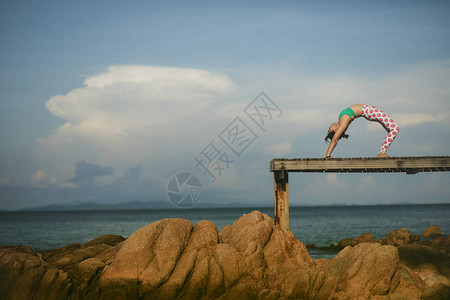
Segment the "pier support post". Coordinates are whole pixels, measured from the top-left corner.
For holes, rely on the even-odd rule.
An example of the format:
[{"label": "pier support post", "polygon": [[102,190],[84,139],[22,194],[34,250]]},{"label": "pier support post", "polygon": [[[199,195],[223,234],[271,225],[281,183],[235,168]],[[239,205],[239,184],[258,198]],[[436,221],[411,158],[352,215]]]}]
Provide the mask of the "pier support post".
[{"label": "pier support post", "polygon": [[278,170],[274,172],[274,205],[274,217],[275,225],[279,227],[283,232],[289,230],[289,201],[288,178],[288,171],[284,170]]}]

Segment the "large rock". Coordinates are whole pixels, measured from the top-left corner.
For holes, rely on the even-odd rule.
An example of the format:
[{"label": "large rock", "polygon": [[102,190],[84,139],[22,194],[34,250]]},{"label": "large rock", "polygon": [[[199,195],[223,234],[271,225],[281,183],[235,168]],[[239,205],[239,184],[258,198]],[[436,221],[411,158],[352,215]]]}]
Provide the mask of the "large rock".
[{"label": "large rock", "polygon": [[82,245],[81,248],[85,248],[93,246],[106,246],[104,245],[110,246],[114,246],[125,240],[122,236],[118,235],[106,234],[98,237]]},{"label": "large rock", "polygon": [[[400,257],[396,247],[373,243],[373,236],[364,235],[356,239],[332,260],[320,259],[313,262],[304,246],[290,231],[282,232],[268,215],[255,211],[240,218],[219,232],[217,226],[205,219],[192,226],[190,221],[182,219],[164,219],[141,228],[125,240],[121,236],[103,235],[83,245],[74,244],[58,249],[38,253],[26,246],[0,247],[0,294],[2,299],[187,299],[415,299],[421,298],[444,299],[448,290],[448,268],[439,265],[439,261],[448,267],[448,257],[431,247],[421,248],[400,248]],[[414,238],[401,232],[390,236],[386,243],[410,243]]]},{"label": "large rock", "polygon": [[115,235],[102,235],[86,243],[81,246],[77,243],[53,250],[44,251],[40,252],[43,259],[47,262],[58,266],[66,270],[72,267],[86,259],[94,257],[98,255],[104,251],[118,244],[124,240],[123,236]]},{"label": "large rock", "polygon": [[446,236],[441,236],[429,239],[426,239],[422,241],[414,243],[420,245],[424,245],[432,247],[442,252],[449,253],[450,255],[450,235],[444,235]]},{"label": "large rock", "polygon": [[[450,299],[450,254],[441,252],[430,246],[418,245],[406,245],[398,248],[400,256],[401,263],[415,272],[425,284],[423,293],[424,297],[434,299]],[[447,298],[443,297],[445,294]]]},{"label": "large rock", "polygon": [[52,268],[46,269],[47,263],[43,261],[40,255],[27,246],[14,246],[10,247],[0,247],[0,275],[0,295],[2,295],[2,299],[31,299],[38,297],[37,299],[63,299],[67,298],[72,287],[72,285],[67,275],[62,271]]},{"label": "large rock", "polygon": [[[168,281],[171,274],[177,273],[175,270],[176,265],[188,243],[192,230],[192,225],[190,221],[182,219],[163,219],[142,228],[131,235],[124,243],[112,264],[106,270],[101,277],[102,299],[114,299],[116,289],[124,283],[128,289],[137,291],[140,285],[141,293],[147,294],[152,292],[155,293],[158,288]],[[180,261],[185,264],[185,259]]]},{"label": "large rock", "polygon": [[442,235],[442,231],[440,227],[436,225],[432,225],[426,229],[422,235],[424,237],[428,238],[441,236]]},{"label": "large rock", "polygon": [[123,245],[112,264],[105,270],[100,279],[100,294],[102,299],[114,298],[118,286],[124,285],[131,291],[137,291],[140,297],[162,299],[188,299],[203,298],[212,299],[223,297],[232,299],[238,297],[256,297],[261,293],[266,296],[275,294],[287,297],[306,297],[309,285],[310,270],[314,265],[304,245],[293,237],[292,232],[281,232],[274,224],[272,218],[256,211],[238,219],[234,224],[226,227],[219,234],[217,226],[208,221],[201,221],[193,227],[189,221],[178,219],[165,219],[149,225],[134,233]]},{"label": "large rock", "polygon": [[156,287],[168,278],[175,266],[177,261],[187,244],[192,229],[192,225],[190,221],[182,219],[164,219],[146,226],[132,234],[124,243],[111,265],[102,276],[102,280],[115,279],[136,279],[146,284]]},{"label": "large rock", "polygon": [[72,244],[65,247],[39,253],[26,246],[0,247],[0,290],[1,299],[67,299],[70,295],[76,299],[82,299],[87,292],[89,286],[107,264],[107,260],[112,258],[117,251],[113,250],[124,237],[111,236],[102,236],[82,246],[78,244]]},{"label": "large rock", "polygon": [[361,243],[375,243],[376,241],[372,234],[368,233],[365,233],[360,236],[356,238],[352,239],[351,238],[347,239],[344,239],[339,242],[337,246],[338,249],[343,249],[348,246],[354,246]]},{"label": "large rock", "polygon": [[384,245],[400,246],[410,244],[416,242],[420,240],[420,237],[412,233],[405,228],[402,228],[395,230],[390,233],[385,237],[377,241],[380,243]]},{"label": "large rock", "polygon": [[370,299],[384,296],[396,299],[421,299],[421,291],[419,287],[420,281],[409,272],[400,266],[397,248],[392,246],[386,246],[376,243],[362,243],[352,247],[347,247],[343,250],[331,260],[316,260],[317,265],[315,277],[310,286],[310,299]]}]

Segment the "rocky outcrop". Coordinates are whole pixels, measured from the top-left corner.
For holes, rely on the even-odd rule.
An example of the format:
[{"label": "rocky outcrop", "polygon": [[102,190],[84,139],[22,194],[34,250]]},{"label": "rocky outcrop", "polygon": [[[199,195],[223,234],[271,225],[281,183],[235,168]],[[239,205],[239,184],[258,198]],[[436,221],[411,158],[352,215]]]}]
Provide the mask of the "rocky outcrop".
[{"label": "rocky outcrop", "polygon": [[344,239],[339,242],[337,246],[338,249],[343,249],[348,246],[355,246],[361,243],[375,243],[376,241],[372,234],[368,233],[365,233],[360,236],[356,238],[353,239],[349,238],[350,239]]},{"label": "rocky outcrop", "polygon": [[201,221],[193,227],[189,221],[181,219],[165,219],[149,225],[139,230],[128,238],[112,263],[101,276],[99,286],[101,299],[112,299],[117,294],[116,287],[120,289],[125,281],[129,289],[135,291],[142,297],[152,299],[195,299],[199,298],[214,299],[221,297],[233,299],[238,297],[251,298],[272,295],[298,298],[307,296],[309,277],[314,265],[303,244],[294,238],[291,232],[284,233],[276,228],[271,218],[257,211],[239,218],[233,225],[225,227],[219,234],[217,226],[208,221]]},{"label": "rocky outcrop", "polygon": [[405,228],[402,228],[395,230],[390,233],[385,237],[377,241],[380,243],[384,245],[400,246],[410,244],[414,242],[420,241],[420,237],[412,233]]},{"label": "rocky outcrop", "polygon": [[[450,299],[450,254],[436,249],[432,247],[423,245],[406,245],[398,248],[401,263],[412,270],[424,283],[424,287],[423,294],[425,298],[436,299]],[[448,298],[443,297],[447,294]]]},{"label": "rocky outcrop", "polygon": [[421,291],[422,287],[419,278],[400,265],[398,251],[396,247],[390,246],[386,246],[376,243],[361,243],[354,247],[347,247],[331,260],[317,260],[316,279],[313,285],[313,292],[312,299],[376,299],[382,297],[400,299],[421,299]]},{"label": "rocky outcrop", "polygon": [[124,238],[119,236],[111,235],[103,235],[83,245],[75,244],[49,251],[35,252],[27,246],[0,247],[0,293],[3,299],[70,299],[68,298],[80,299],[88,292],[88,287],[103,268],[109,263],[111,258],[114,257]]},{"label": "rocky outcrop", "polygon": [[414,243],[414,244],[419,245],[429,246],[438,250],[441,252],[444,252],[450,254],[450,235],[446,235],[444,236],[440,236],[435,238],[429,239],[428,239]]},{"label": "rocky outcrop", "polygon": [[418,249],[400,248],[376,243],[367,235],[358,239],[371,242],[347,246],[332,260],[321,259],[312,261],[304,245],[289,231],[284,232],[274,225],[273,220],[267,215],[255,211],[240,218],[219,232],[217,226],[205,219],[192,226],[190,221],[182,219],[164,219],[148,225],[135,232],[126,240],[119,236],[107,235],[99,237],[83,245],[74,244],[50,251],[36,252],[26,246],[0,247],[0,273],[8,275],[0,277],[0,294],[5,299],[359,299],[419,299],[424,296],[436,299],[448,291],[448,270],[437,266],[428,268],[426,264],[428,257],[433,265],[438,259],[448,263],[448,259],[435,252],[424,252],[423,263],[417,264],[405,258],[415,256],[398,253],[418,253]]},{"label": "rocky outcrop", "polygon": [[422,235],[423,237],[428,238],[437,237],[442,235],[442,231],[440,227],[436,225],[432,225],[426,229]]},{"label": "rocky outcrop", "polygon": [[374,237],[369,233],[365,233],[356,238],[349,238],[339,241],[337,245],[331,245],[326,248],[321,249],[336,249],[341,250],[348,246],[354,246],[363,243],[372,243],[377,242],[384,245],[390,245],[398,247],[406,245],[423,245],[432,247],[446,253],[450,253],[450,235],[443,235],[441,230],[438,226],[434,225],[427,228],[423,234],[424,239],[422,241],[420,237],[403,228],[398,229],[391,232],[387,236],[376,241]]}]

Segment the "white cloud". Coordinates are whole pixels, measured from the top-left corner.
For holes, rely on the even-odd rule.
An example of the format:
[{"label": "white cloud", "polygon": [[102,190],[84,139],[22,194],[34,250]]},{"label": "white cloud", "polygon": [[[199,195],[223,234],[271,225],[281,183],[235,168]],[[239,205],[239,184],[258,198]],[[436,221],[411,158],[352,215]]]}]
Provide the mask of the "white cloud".
[{"label": "white cloud", "polygon": [[341,110],[354,103],[367,103],[381,108],[399,122],[405,121],[405,126],[414,125],[430,122],[444,122],[448,124],[448,115],[450,111],[450,87],[447,82],[450,77],[450,60],[441,60],[400,67],[396,70],[379,77],[346,73],[330,73],[317,76],[304,73],[294,73],[289,70],[281,70],[282,74],[274,74],[270,71],[265,74],[260,71],[261,75],[258,80],[263,88],[273,95],[286,114],[282,117],[283,122],[296,124],[298,132],[319,127],[328,127],[330,123],[336,121]]},{"label": "white cloud", "polygon": [[206,112],[208,107],[216,101],[218,96],[228,94],[234,89],[234,85],[226,76],[201,70],[142,66],[114,66],[109,68],[107,72],[85,79],[85,86],[71,91],[65,95],[58,95],[51,98],[46,105],[47,109],[53,114],[67,120],[66,124],[58,129],[68,135],[73,136],[79,133],[82,137],[117,139],[121,139],[140,130],[151,130],[155,133],[164,128],[162,135],[166,136],[169,128],[174,132],[180,131],[175,127],[187,119],[194,119],[198,115]]},{"label": "white cloud", "polygon": [[[58,178],[58,183],[72,176],[76,161],[85,160],[102,165],[113,166],[117,174],[121,174],[131,165],[143,165],[142,176],[146,179],[157,180],[171,176],[171,172],[185,170],[186,166],[196,167],[192,157],[197,154],[211,141],[217,138],[218,133],[238,115],[243,116],[243,110],[261,90],[266,92],[283,111],[283,115],[269,124],[266,133],[254,128],[260,137],[249,150],[258,162],[265,160],[268,155],[280,156],[292,153],[292,140],[295,144],[314,145],[309,149],[323,149],[314,157],[322,157],[326,149],[322,134],[312,139],[310,135],[320,131],[324,134],[330,123],[336,121],[340,110],[354,103],[367,103],[380,107],[392,116],[403,127],[441,122],[448,129],[450,106],[449,102],[450,88],[443,78],[450,78],[450,61],[440,61],[404,67],[383,77],[371,78],[349,74],[332,74],[317,76],[285,70],[272,69],[266,72],[250,70],[246,73],[241,70],[229,71],[233,78],[242,78],[237,85],[224,74],[204,70],[147,66],[113,66],[103,73],[86,78],[83,87],[74,89],[65,94],[50,98],[46,106],[51,113],[66,121],[48,137],[38,141],[41,164],[46,166],[46,172]],[[245,160],[229,155],[231,159],[237,159],[238,172],[230,171],[232,178],[225,174],[217,188],[242,189],[236,182],[243,182],[239,176],[248,166]],[[351,153],[359,153],[357,149],[373,138],[373,133],[366,134],[367,126],[351,125],[352,135],[358,142],[352,141]],[[347,188],[345,182],[333,181],[337,178],[332,174],[315,188],[324,189],[331,185],[343,190]],[[371,122],[366,123],[380,130],[380,126]],[[259,186],[256,182],[248,186]],[[314,193],[312,186],[308,192]]]},{"label": "white cloud", "polygon": [[[65,94],[51,97],[45,107],[54,115],[63,118],[66,122],[55,130],[50,137],[38,140],[40,156],[50,164],[57,160],[73,171],[75,162],[84,159],[98,163],[116,166],[118,162],[126,161],[124,168],[132,164],[140,164],[144,160],[152,160],[157,163],[179,151],[199,148],[196,142],[205,140],[204,134],[215,128],[207,125],[212,120],[220,120],[220,107],[236,89],[234,83],[225,75],[202,70],[145,66],[112,66],[104,73],[86,78],[83,87],[74,89]],[[63,176],[71,176],[66,172]]]}]

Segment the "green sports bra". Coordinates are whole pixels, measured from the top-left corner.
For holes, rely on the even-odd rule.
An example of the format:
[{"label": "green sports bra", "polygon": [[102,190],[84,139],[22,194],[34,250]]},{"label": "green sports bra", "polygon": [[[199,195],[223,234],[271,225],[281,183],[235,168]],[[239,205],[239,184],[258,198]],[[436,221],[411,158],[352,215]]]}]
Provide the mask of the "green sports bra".
[{"label": "green sports bra", "polygon": [[349,107],[347,108],[341,112],[339,116],[339,121],[343,115],[349,115],[352,120],[356,118],[356,115],[354,111]]}]

